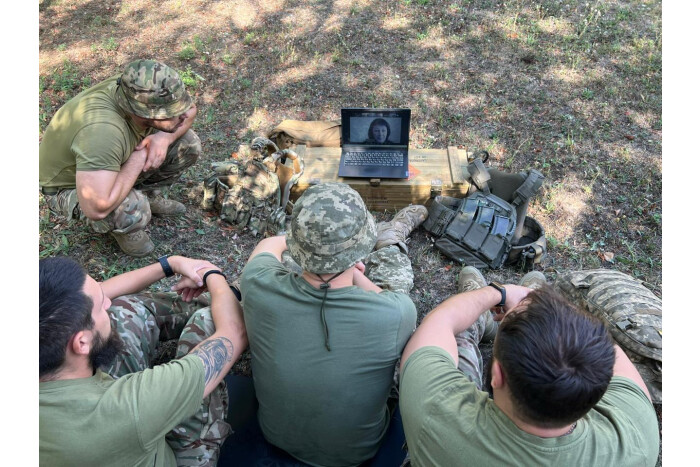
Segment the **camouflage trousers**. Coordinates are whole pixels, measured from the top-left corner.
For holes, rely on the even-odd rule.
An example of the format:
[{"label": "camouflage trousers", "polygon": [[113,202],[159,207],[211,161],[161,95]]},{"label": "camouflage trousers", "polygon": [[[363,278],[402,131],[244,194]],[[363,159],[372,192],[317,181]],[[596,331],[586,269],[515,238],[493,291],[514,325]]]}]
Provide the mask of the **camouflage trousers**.
[{"label": "camouflage trousers", "polygon": [[171,185],[178,180],[184,171],[195,163],[201,153],[201,142],[198,136],[190,129],[184,135],[169,146],[165,159],[162,165],[156,169],[140,174],[135,183],[134,187],[118,207],[103,219],[99,220],[94,220],[86,218],[80,209],[76,189],[72,188],[59,190],[56,194],[44,195],[47,205],[52,212],[67,219],[81,219],[97,233],[104,233],[113,232],[126,234],[144,228],[150,220],[151,216],[150,206],[147,197],[141,192],[160,189]]},{"label": "camouflage trousers", "polygon": [[[103,370],[116,378],[151,367],[159,341],[178,339],[175,358],[180,358],[188,354],[195,346],[214,333],[215,329],[207,299],[203,297],[189,303],[184,302],[174,293],[142,293],[115,298],[109,310],[112,320],[125,346],[113,364]],[[229,403],[226,385],[223,380],[208,397],[204,398],[200,407],[195,414],[184,420],[166,435],[166,441],[175,454],[178,466],[216,466],[221,446],[232,430],[226,419]]]},{"label": "camouflage trousers", "polygon": [[[470,381],[476,384],[477,388],[481,391],[483,384],[483,359],[479,346],[487,326],[491,325],[493,318],[490,311],[483,312],[476,321],[469,328],[455,336],[457,343],[459,360],[458,363],[458,369],[464,373]],[[477,289],[476,284],[469,282],[474,287],[468,286],[458,292],[460,293]],[[485,282],[482,286],[486,286]]]}]

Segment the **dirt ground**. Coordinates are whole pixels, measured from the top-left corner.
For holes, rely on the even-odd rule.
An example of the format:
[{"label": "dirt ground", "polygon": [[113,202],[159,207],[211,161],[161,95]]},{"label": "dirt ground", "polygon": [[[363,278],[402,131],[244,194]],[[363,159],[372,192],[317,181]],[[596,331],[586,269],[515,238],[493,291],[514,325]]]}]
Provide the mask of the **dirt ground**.
[{"label": "dirt ground", "polygon": [[[661,0],[576,1],[406,0],[391,2],[360,0],[255,1],[165,0],[156,9],[146,0],[41,0],[39,7],[39,128],[42,133],[56,110],[76,93],[120,72],[126,63],[139,58],[155,58],[179,70],[199,108],[193,128],[202,139],[203,157],[167,195],[187,204],[187,215],[177,219],[154,219],[147,229],[157,247],[152,257],[136,260],[123,256],[110,237],[94,235],[83,224],[61,221],[50,213],[39,196],[39,256],[67,255],[79,260],[95,278],[102,279],[152,262],[163,253],[205,258],[221,266],[229,278],[236,279],[259,238],[240,232],[199,208],[202,181],[211,171],[211,163],[225,160],[242,143],[247,143],[285,119],[310,120],[338,120],[340,107],[407,107],[413,109],[410,139],[412,148],[445,148],[452,144],[472,151],[488,149],[492,167],[514,172],[536,167],[548,178],[531,205],[530,214],[542,223],[547,234],[548,254],[537,268],[553,280],[557,272],[571,269],[614,268],[638,278],[657,295],[662,296],[662,198]],[[416,279],[412,295],[420,318],[455,291],[459,267],[439,255],[426,231],[418,230],[408,242]],[[485,273],[488,280],[517,281],[522,271],[508,268]],[[393,212],[376,212],[378,220],[389,220]],[[235,371],[250,372],[245,357]],[[153,288],[164,290],[171,284],[164,281]]]}]

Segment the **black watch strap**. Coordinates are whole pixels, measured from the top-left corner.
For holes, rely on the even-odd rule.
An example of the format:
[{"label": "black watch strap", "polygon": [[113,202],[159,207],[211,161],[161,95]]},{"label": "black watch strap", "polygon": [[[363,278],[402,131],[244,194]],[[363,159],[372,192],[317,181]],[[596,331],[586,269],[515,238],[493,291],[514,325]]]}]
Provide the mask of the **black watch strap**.
[{"label": "black watch strap", "polygon": [[501,293],[501,301],[495,306],[501,307],[505,306],[506,300],[506,293],[505,286],[499,282],[493,281],[488,284],[488,285],[496,289],[497,290]]},{"label": "black watch strap", "polygon": [[224,273],[218,270],[213,269],[208,271],[203,275],[202,280],[203,283],[206,287],[207,283],[206,281],[208,276],[212,274],[224,276],[224,279],[227,279]]},{"label": "black watch strap", "polygon": [[168,259],[167,255],[166,255],[159,257],[158,260],[164,272],[166,277],[170,277],[174,275],[174,273],[169,263],[167,257]]}]

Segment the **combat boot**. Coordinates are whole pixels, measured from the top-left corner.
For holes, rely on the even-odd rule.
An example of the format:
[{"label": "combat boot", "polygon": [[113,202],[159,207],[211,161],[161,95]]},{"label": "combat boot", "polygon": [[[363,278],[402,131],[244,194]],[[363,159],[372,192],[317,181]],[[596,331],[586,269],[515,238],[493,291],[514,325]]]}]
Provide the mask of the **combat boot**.
[{"label": "combat boot", "polygon": [[154,251],[154,245],[145,231],[141,230],[136,230],[129,233],[124,233],[110,232],[111,234],[116,240],[123,252],[130,256],[137,257],[145,257]]},{"label": "combat boot", "polygon": [[398,212],[391,221],[378,223],[377,228],[377,240],[375,246],[375,250],[391,245],[397,245],[404,254],[408,254],[407,247],[405,242],[410,233],[424,221],[428,215],[428,211],[426,207],[422,205],[410,205]]},{"label": "combat boot", "polygon": [[535,290],[546,284],[546,278],[542,272],[536,271],[532,271],[523,276],[519,284],[519,285]]},{"label": "combat boot", "polygon": [[[463,292],[476,290],[487,286],[486,280],[479,270],[472,266],[465,266],[460,272],[458,282],[458,290],[461,294]],[[494,321],[490,311],[484,312],[485,318],[484,332],[481,338],[482,342],[486,341],[487,342],[491,341],[495,338],[498,327],[498,323]]]},{"label": "combat boot", "polygon": [[183,204],[176,201],[164,198],[159,190],[153,190],[153,191],[146,193],[148,198],[152,215],[163,217],[169,217],[180,216],[186,213],[186,208]]}]

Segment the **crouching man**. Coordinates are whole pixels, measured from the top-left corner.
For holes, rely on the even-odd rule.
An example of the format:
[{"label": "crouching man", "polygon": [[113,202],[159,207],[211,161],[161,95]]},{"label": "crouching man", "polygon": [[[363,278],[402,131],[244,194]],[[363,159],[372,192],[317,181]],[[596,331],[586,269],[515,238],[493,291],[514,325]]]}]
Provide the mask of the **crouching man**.
[{"label": "crouching man", "polygon": [[[603,323],[578,310],[546,284],[541,272],[528,273],[521,283],[537,289],[515,285],[487,284],[478,270],[468,266],[460,272],[459,294],[448,299],[427,315],[405,348],[401,362],[400,404],[412,466],[477,465],[575,465],[654,466],[658,458],[659,436],[656,416],[643,380],[624,352],[612,341]],[[495,334],[493,357],[487,377],[493,389],[493,400],[482,389],[482,361],[478,345],[485,334]],[[500,310],[495,318],[500,327],[491,318],[490,309]]]},{"label": "crouching man", "polygon": [[[98,283],[70,258],[49,258],[40,261],[39,374],[40,464],[56,466],[92,465],[166,466],[179,465],[216,465],[220,447],[231,429],[225,419],[228,403],[224,377],[248,344],[240,306],[221,271],[209,262],[174,256],[157,263]],[[179,338],[176,358],[168,363],[151,367],[158,341]],[[177,293],[138,293],[151,284],[175,273],[183,276],[173,288]],[[199,295],[208,290],[211,296],[211,306]]]}]

